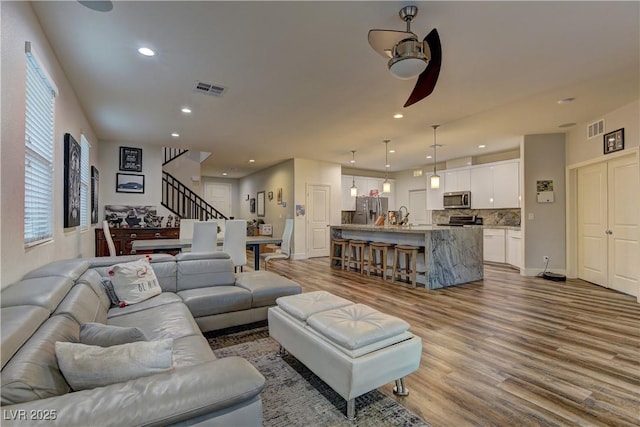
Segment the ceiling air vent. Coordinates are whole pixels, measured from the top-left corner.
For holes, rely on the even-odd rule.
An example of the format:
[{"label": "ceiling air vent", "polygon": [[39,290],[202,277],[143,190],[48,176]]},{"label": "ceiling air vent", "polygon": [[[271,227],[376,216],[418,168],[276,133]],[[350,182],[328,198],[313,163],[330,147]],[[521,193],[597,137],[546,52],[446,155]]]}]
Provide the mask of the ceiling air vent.
[{"label": "ceiling air vent", "polygon": [[199,81],[196,81],[194,87],[194,92],[200,93],[213,96],[222,96],[226,89],[226,88],[221,86]]},{"label": "ceiling air vent", "polygon": [[598,136],[603,135],[604,133],[605,126],[604,119],[601,119],[597,121],[588,125],[587,128],[587,135],[588,139],[594,138]]}]

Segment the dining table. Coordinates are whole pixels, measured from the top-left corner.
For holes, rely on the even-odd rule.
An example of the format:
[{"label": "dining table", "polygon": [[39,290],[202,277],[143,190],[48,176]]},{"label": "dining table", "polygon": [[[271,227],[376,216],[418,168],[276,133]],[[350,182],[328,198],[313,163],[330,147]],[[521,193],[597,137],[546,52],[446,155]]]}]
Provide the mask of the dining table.
[{"label": "dining table", "polygon": [[[132,254],[159,253],[171,251],[180,251],[191,248],[192,239],[174,239],[160,239],[138,240],[132,241]],[[252,250],[254,254],[254,268],[257,272],[260,268],[260,245],[265,244],[280,244],[282,239],[278,237],[266,236],[246,236],[246,244],[247,248]],[[218,238],[217,242],[218,246],[222,246],[223,242],[223,238]]]}]

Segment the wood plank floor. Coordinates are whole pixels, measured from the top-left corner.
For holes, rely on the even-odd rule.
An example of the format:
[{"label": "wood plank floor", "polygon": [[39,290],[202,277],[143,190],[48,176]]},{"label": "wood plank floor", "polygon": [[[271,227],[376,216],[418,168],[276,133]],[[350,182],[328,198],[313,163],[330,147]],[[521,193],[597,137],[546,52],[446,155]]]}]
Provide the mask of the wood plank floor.
[{"label": "wood plank floor", "polygon": [[419,370],[405,379],[411,395],[403,398],[392,396],[392,384],[385,385],[382,390],[422,417],[434,427],[469,426],[554,426],[578,425],[601,426],[640,426],[640,307],[636,299],[580,280],[553,282],[538,278],[524,278],[513,269],[485,265],[485,280],[435,291],[417,290],[329,267],[328,257],[298,261],[271,261],[269,269],[301,284],[304,292],[324,290],[399,317],[410,323],[412,332],[423,339],[423,353]]}]

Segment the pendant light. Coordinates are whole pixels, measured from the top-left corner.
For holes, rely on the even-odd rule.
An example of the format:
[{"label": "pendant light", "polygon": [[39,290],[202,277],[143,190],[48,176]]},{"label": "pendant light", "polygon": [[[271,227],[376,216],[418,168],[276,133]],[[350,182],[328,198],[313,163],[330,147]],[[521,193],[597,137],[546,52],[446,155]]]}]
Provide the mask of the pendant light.
[{"label": "pendant light", "polygon": [[433,166],[433,174],[430,179],[430,188],[433,189],[439,189],[440,187],[440,178],[438,174],[437,176],[436,169],[436,148],[439,146],[443,146],[436,143],[436,129],[440,126],[438,125],[432,125],[434,132],[434,143],[432,146],[434,150],[434,152],[433,159],[434,157]]},{"label": "pendant light", "polygon": [[382,191],[384,193],[390,193],[391,191],[391,184],[388,179],[388,170],[389,166],[388,159],[388,144],[391,140],[384,140],[385,146],[385,181],[383,182]]},{"label": "pendant light", "polygon": [[[352,175],[352,185],[350,188],[350,196],[352,197],[356,197],[357,195],[357,191],[358,191],[357,187],[355,183],[355,176]],[[356,151],[354,150],[352,150],[352,159],[350,162],[352,165],[355,164],[355,155]]]}]

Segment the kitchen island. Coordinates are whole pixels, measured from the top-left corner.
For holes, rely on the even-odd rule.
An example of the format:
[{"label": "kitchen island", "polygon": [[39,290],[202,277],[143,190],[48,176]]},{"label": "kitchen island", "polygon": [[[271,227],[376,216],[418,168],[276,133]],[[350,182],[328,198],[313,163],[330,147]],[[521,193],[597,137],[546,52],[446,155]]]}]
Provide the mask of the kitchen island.
[{"label": "kitchen island", "polygon": [[333,238],[351,239],[417,246],[424,250],[424,259],[421,263],[422,254],[419,254],[417,282],[422,284],[428,289],[437,289],[483,279],[483,232],[481,226],[467,226],[463,227],[447,226],[380,226],[344,224],[331,227],[331,234]]}]

